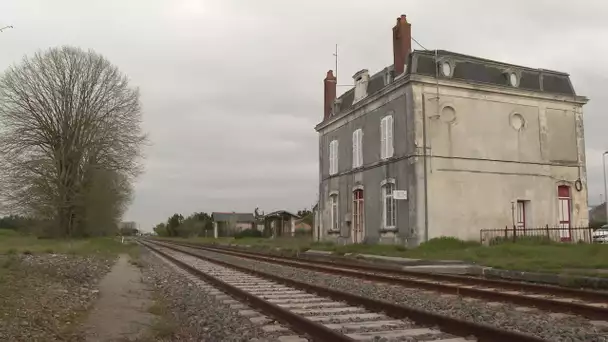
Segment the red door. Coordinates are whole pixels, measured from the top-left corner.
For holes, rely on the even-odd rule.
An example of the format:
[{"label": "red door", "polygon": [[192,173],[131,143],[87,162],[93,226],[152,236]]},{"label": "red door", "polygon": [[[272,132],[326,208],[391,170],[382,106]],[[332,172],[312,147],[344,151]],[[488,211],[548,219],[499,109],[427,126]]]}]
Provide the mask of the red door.
[{"label": "red door", "polygon": [[364,235],[364,203],[363,190],[359,189],[353,192],[353,218],[352,231],[353,243],[362,243]]},{"label": "red door", "polygon": [[571,241],[571,206],[570,187],[566,186],[558,186],[558,219],[560,231],[560,241]]}]

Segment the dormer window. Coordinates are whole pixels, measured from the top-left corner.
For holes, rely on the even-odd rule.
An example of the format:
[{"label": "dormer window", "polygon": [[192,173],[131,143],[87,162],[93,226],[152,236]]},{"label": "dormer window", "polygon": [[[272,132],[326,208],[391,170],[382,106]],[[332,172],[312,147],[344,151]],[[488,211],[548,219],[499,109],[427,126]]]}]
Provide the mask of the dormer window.
[{"label": "dormer window", "polygon": [[332,114],[333,115],[331,116],[336,115],[340,112],[340,108],[342,101],[342,99],[338,98],[340,99],[336,99],[333,103]]},{"label": "dormer window", "polygon": [[354,94],[353,104],[361,100],[367,96],[367,87],[369,80],[369,75],[368,70],[364,69],[355,74],[353,77],[355,85]]},{"label": "dormer window", "polygon": [[513,87],[518,87],[519,85],[520,77],[520,73],[517,71],[512,69],[508,69],[503,72],[503,73],[509,85]]}]

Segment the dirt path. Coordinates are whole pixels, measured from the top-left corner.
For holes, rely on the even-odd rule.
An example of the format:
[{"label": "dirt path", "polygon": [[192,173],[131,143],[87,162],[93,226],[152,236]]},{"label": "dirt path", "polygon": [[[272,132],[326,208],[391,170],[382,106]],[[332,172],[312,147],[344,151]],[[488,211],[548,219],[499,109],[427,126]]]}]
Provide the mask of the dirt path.
[{"label": "dirt path", "polygon": [[122,341],[136,338],[147,331],[154,318],[147,310],[153,303],[150,297],[151,293],[141,281],[141,274],[140,269],[129,263],[129,255],[121,255],[111,270],[99,284],[100,297],[85,323],[87,342],[116,341]]}]

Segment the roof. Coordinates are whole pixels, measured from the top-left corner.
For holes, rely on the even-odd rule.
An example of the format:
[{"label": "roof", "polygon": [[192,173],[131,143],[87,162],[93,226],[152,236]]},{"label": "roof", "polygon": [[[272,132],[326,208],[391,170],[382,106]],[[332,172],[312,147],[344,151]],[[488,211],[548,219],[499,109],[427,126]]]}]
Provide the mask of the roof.
[{"label": "roof", "polygon": [[301,218],[299,216],[288,211],[284,210],[278,210],[264,215],[265,218],[270,217],[275,217],[287,215],[297,218]]},{"label": "roof", "polygon": [[213,211],[212,216],[213,221],[218,222],[225,222],[233,220],[237,222],[255,222],[254,214],[250,213],[239,213],[231,212],[233,213],[218,212],[214,212]]},{"label": "roof", "polygon": [[[520,74],[518,89],[547,93],[576,96],[568,74],[561,72],[543,69],[537,69],[476,57],[443,50],[432,51],[426,50],[415,50],[409,55],[405,74],[415,74],[454,80],[469,83],[489,84],[512,89],[505,74],[505,70],[512,70]],[[370,77],[368,84],[367,96],[374,94],[388,85],[387,81],[393,82],[394,66],[390,65]],[[353,107],[354,87],[338,97],[340,113],[346,112]],[[438,60],[445,59],[453,63],[453,69],[452,77],[447,77],[437,72],[437,65],[435,61],[435,52]]]}]

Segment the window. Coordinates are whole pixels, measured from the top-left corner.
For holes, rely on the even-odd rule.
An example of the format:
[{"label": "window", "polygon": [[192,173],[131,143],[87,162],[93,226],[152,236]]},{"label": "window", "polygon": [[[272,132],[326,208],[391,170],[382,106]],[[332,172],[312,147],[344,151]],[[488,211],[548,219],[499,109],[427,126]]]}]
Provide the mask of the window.
[{"label": "window", "polygon": [[338,209],[338,196],[337,194],[333,194],[331,195],[330,196],[330,206],[331,210],[330,214],[331,218],[331,223],[330,230],[336,231],[339,230]]},{"label": "window", "polygon": [[389,158],[393,156],[393,117],[389,115],[385,117],[381,120],[381,159],[385,159]]},{"label": "window", "polygon": [[383,213],[383,228],[395,228],[396,224],[396,209],[395,200],[393,196],[393,192],[395,188],[395,183],[387,183],[382,186]]},{"label": "window", "polygon": [[362,166],[363,164],[362,140],[362,136],[363,134],[362,129],[358,129],[353,132],[352,139],[354,140],[352,141],[353,145],[352,151],[353,155],[353,168],[357,168]]},{"label": "window", "polygon": [[332,175],[337,173],[338,171],[338,140],[334,140],[330,142],[329,149],[329,174]]},{"label": "window", "polygon": [[525,230],[526,228],[526,205],[525,201],[521,200],[519,200],[515,203],[517,204],[516,211],[516,223],[517,229],[520,229]]}]

